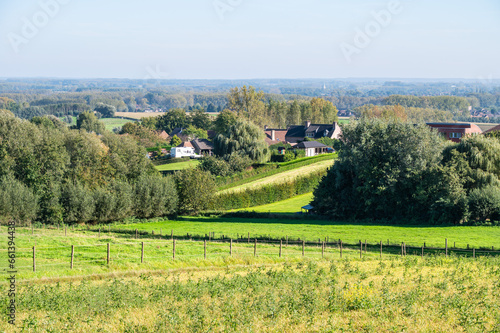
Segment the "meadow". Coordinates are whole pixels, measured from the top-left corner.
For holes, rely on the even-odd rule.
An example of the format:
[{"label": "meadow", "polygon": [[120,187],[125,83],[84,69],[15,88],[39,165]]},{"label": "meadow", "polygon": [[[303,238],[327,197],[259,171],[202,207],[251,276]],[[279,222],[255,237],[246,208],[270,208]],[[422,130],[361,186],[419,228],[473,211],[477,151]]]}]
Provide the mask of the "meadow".
[{"label": "meadow", "polygon": [[247,211],[263,213],[275,213],[292,214],[301,212],[301,207],[308,205],[313,199],[313,193],[306,193],[308,194],[299,195],[289,199],[265,205],[248,208],[233,210],[230,212]]},{"label": "meadow", "polygon": [[[112,131],[114,128],[121,127],[127,123],[131,122],[133,121],[129,119],[117,118],[101,118],[100,121],[104,123],[107,130]],[[72,117],[72,123],[69,125],[76,125],[76,123],[77,117]]]},{"label": "meadow", "polygon": [[[500,332],[500,260],[496,258],[473,259],[433,257],[421,259],[417,257],[393,258],[381,260],[363,259],[302,259],[271,263],[252,263],[248,265],[234,265],[228,261],[224,267],[210,267],[164,271],[142,271],[130,276],[117,276],[102,280],[82,277],[68,281],[20,282],[17,303],[17,323],[19,331],[36,332],[294,332]],[[11,332],[15,331],[4,321],[0,321],[0,331]],[[1,293],[0,303],[6,304],[6,293]]]},{"label": "meadow", "polygon": [[182,162],[174,163],[169,163],[160,165],[156,165],[155,168],[159,171],[171,171],[182,170],[195,167],[199,165],[200,161],[195,159],[189,159]]}]

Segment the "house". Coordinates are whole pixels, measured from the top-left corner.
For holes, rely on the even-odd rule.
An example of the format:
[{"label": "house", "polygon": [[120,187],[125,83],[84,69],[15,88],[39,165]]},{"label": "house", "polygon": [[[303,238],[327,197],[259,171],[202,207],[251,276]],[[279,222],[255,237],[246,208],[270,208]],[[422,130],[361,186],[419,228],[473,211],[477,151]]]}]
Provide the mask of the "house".
[{"label": "house", "polygon": [[191,142],[191,143],[195,150],[196,154],[206,156],[212,156],[214,147],[212,143],[208,140],[204,139],[196,139],[192,141]]},{"label": "house", "polygon": [[329,147],[319,142],[315,141],[304,141],[297,144],[295,148],[305,150],[305,156],[308,157],[316,156],[322,154],[324,154],[328,152]]},{"label": "house", "polygon": [[189,137],[183,133],[183,129],[181,128],[176,128],[169,134],[170,138],[171,138],[175,136],[179,137],[183,142],[188,141],[189,141]]},{"label": "house", "polygon": [[171,138],[170,137],[165,131],[159,131],[157,132],[159,137],[164,140],[167,141]]},{"label": "house", "polygon": [[266,126],[264,129],[265,136],[265,140],[268,145],[272,145],[280,143],[286,143],[286,133],[289,131],[285,129],[270,129]]},{"label": "house", "polygon": [[435,128],[440,133],[448,140],[455,142],[460,142],[461,138],[467,135],[477,134],[481,134],[482,130],[476,125],[471,123],[428,123],[426,124],[432,128]]},{"label": "house", "polygon": [[285,136],[285,140],[289,143],[293,144],[302,141],[306,138],[313,139],[319,139],[325,137],[333,139],[338,139],[342,133],[342,130],[338,123],[328,124],[313,124],[312,125],[310,121],[306,121],[304,125],[300,125],[290,126]]}]

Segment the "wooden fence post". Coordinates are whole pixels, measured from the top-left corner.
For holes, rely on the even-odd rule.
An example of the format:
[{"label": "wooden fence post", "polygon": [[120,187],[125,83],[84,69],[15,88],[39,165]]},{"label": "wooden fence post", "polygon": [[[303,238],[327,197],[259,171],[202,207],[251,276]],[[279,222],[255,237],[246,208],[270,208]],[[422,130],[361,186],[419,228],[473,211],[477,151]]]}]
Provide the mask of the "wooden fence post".
[{"label": "wooden fence post", "polygon": [[207,257],[207,242],[208,241],[204,240],[204,259],[208,258]]},{"label": "wooden fence post", "polygon": [[305,254],[305,241],[303,241],[302,244],[302,255],[304,258]]},{"label": "wooden fence post", "polygon": [[173,240],[173,258],[175,261],[175,254],[176,242],[177,241]]},{"label": "wooden fence post", "polygon": [[144,261],[144,242],[141,242],[141,265]]},{"label": "wooden fence post", "polygon": [[250,243],[250,234],[248,231],[248,243]]},{"label": "wooden fence post", "polygon": [[448,257],[448,239],[445,239],[445,256]]},{"label": "wooden fence post", "polygon": [[422,246],[421,252],[421,256],[423,259],[424,255],[424,246]]},{"label": "wooden fence post", "polygon": [[230,256],[232,256],[232,249],[233,241],[234,240],[230,239]]},{"label": "wooden fence post", "polygon": [[405,256],[404,255],[404,243],[401,243],[401,257]]},{"label": "wooden fence post", "polygon": [[256,257],[257,251],[257,239],[255,239],[254,248],[254,257]]},{"label": "wooden fence post", "polygon": [[110,243],[107,243],[107,265],[111,264],[110,263]]},{"label": "wooden fence post", "polygon": [[340,258],[342,258],[343,252],[343,243],[340,239]]},{"label": "wooden fence post", "polygon": [[322,258],[324,258],[325,243],[324,241],[322,244]]},{"label": "wooden fence post", "polygon": [[33,272],[36,272],[36,248],[37,247],[33,246]]},{"label": "wooden fence post", "polygon": [[283,242],[281,239],[280,241],[279,256],[281,259],[282,255],[282,248]]},{"label": "wooden fence post", "polygon": [[71,248],[71,258],[70,269],[73,269],[74,263],[74,245],[72,245]]}]

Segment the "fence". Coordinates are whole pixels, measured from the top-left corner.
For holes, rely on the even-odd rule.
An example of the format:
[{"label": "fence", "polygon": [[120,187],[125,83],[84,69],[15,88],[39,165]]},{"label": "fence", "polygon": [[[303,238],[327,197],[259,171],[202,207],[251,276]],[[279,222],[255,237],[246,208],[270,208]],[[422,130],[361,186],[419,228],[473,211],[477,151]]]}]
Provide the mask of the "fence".
[{"label": "fence", "polygon": [[[362,258],[370,253],[372,257],[417,255],[422,257],[432,255],[457,255],[475,258],[481,256],[492,256],[500,255],[500,250],[481,248],[457,248],[455,242],[452,247],[448,247],[448,239],[444,240],[444,248],[421,246],[409,246],[405,243],[395,244],[379,242],[369,244],[366,240],[353,244],[345,243],[339,239],[331,240],[327,237],[316,241],[309,241],[298,239],[293,239],[287,236],[282,238],[260,237],[251,236],[249,232],[245,236],[239,235],[234,239],[221,234],[218,238],[214,232],[210,232],[204,235],[175,235],[173,230],[166,234],[145,231],[108,228],[87,229],[96,233],[100,237],[112,233],[124,235],[135,242],[122,242],[91,245],[75,245],[59,247],[34,247],[27,249],[17,249],[21,259],[27,260],[29,252],[33,264],[15,267],[20,270],[29,269],[35,272],[41,267],[65,266],[70,269],[91,263],[96,263],[100,265],[109,265],[115,262],[142,262],[154,260],[176,260],[190,258],[200,259],[223,258],[237,256],[251,256],[256,257],[269,256],[278,258],[299,256],[311,258],[344,258],[347,253],[351,257],[358,256]],[[68,230],[65,226],[61,237],[67,237]],[[64,262],[55,263],[63,257]],[[30,233],[34,235],[34,227]],[[42,259],[42,266],[38,263]],[[2,269],[2,273],[8,270]]]}]

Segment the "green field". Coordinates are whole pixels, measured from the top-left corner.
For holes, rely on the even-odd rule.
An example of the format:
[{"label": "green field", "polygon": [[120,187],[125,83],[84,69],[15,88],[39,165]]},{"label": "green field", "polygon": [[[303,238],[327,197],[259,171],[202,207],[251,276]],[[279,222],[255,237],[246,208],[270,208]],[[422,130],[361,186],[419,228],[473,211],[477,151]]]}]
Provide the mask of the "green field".
[{"label": "green field", "polygon": [[313,193],[308,193],[306,194],[300,195],[293,198],[282,201],[277,202],[270,204],[254,207],[235,210],[233,211],[248,211],[266,213],[294,213],[301,212],[301,207],[309,204],[313,199]]},{"label": "green field", "polygon": [[333,160],[327,160],[304,166],[276,174],[260,179],[253,181],[248,182],[241,185],[224,190],[219,192],[221,193],[234,192],[247,190],[245,189],[257,188],[275,183],[282,183],[294,179],[298,177],[307,175],[317,171],[326,170],[336,162],[332,159]]},{"label": "green field", "polygon": [[287,219],[286,217],[273,219],[227,218],[208,218],[186,217],[176,221],[168,221],[122,225],[116,227],[131,230],[155,231],[158,235],[161,229],[167,231],[173,230],[175,235],[195,234],[204,235],[214,231],[217,236],[224,235],[234,238],[250,233],[251,237],[264,236],[269,236],[274,238],[283,237],[299,238],[310,241],[320,238],[340,239],[348,243],[355,243],[362,240],[374,245],[382,240],[385,244],[389,240],[390,244],[399,244],[403,242],[412,246],[422,246],[425,242],[427,246],[444,247],[446,238],[451,248],[456,242],[456,247],[466,248],[467,244],[475,248],[494,246],[496,250],[500,249],[500,227],[437,226],[398,226],[363,223]]},{"label": "green field", "polygon": [[195,159],[189,159],[191,160],[187,160],[184,162],[172,163],[154,166],[159,171],[170,171],[183,170],[189,168],[195,167],[199,165],[200,161]]},{"label": "green field", "polygon": [[115,128],[118,127],[122,127],[127,123],[132,122],[131,120],[116,118],[103,118],[99,120],[101,121],[105,124],[106,128],[106,129],[111,131]]}]

